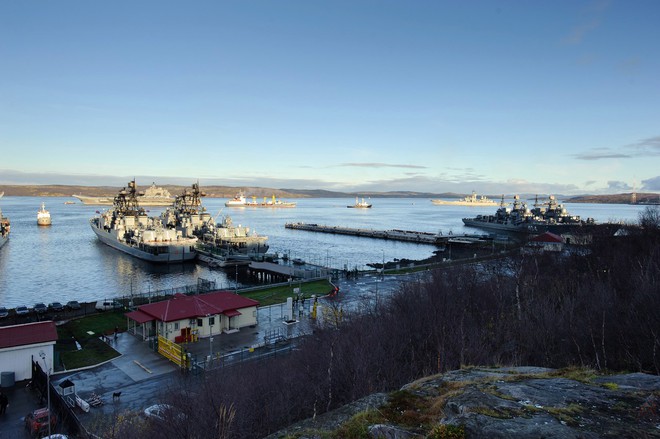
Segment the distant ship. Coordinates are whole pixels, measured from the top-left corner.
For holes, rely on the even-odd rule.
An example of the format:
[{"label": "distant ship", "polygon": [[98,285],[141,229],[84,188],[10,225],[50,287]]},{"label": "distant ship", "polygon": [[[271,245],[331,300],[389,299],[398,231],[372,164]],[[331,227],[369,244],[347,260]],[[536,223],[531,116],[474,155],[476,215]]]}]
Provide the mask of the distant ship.
[{"label": "distant ship", "polygon": [[2,211],[0,208],[0,249],[7,242],[9,238],[10,228],[10,222],[8,218],[3,216]]},{"label": "distant ship", "polygon": [[467,226],[489,230],[529,234],[549,231],[555,233],[577,230],[586,226],[596,225],[592,217],[584,220],[577,216],[569,214],[563,206],[556,201],[555,197],[551,195],[546,203],[541,204],[537,203],[537,207],[530,210],[517,194],[514,198],[513,208],[509,209],[503,201],[494,215],[478,215],[473,218],[462,218],[463,223]]},{"label": "distant ship", "polygon": [[227,207],[245,207],[247,203],[247,199],[246,198],[242,192],[241,192],[235,196],[234,197],[234,198],[226,202],[225,205]]},{"label": "distant ship", "polygon": [[372,206],[373,205],[369,203],[364,200],[364,198],[362,198],[362,202],[358,201],[358,197],[356,197],[355,204],[346,206],[349,208],[371,208]]},{"label": "distant ship", "polygon": [[439,199],[432,199],[431,202],[435,205],[448,205],[471,206],[497,206],[499,203],[484,196],[477,197],[477,193],[473,191],[471,195],[467,196],[460,200],[456,201],[447,201]]},{"label": "distant ship", "polygon": [[45,207],[45,203],[42,202],[41,208],[38,210],[37,215],[37,224],[40,226],[50,226],[51,224],[51,216],[49,212]]},{"label": "distant ship", "polygon": [[128,190],[124,187],[113,200],[113,207],[90,220],[91,228],[102,242],[118,250],[147,261],[157,263],[174,263],[192,260],[196,257],[195,246],[198,240],[188,230],[174,227],[164,223],[161,217],[148,217],[144,209],[139,206],[135,182],[128,182]]},{"label": "distant ship", "polygon": [[256,202],[256,196],[252,196],[252,201],[248,200],[242,193],[238,193],[233,199],[226,202],[225,205],[227,207],[247,207],[290,208],[296,207],[296,203],[283,201],[276,199],[275,194],[269,199],[266,197],[263,198],[263,202]]},{"label": "distant ship", "polygon": [[[168,206],[172,205],[175,199],[171,195],[169,191],[152,183],[152,185],[143,192],[136,192],[136,196],[141,206]],[[115,198],[109,197],[99,197],[79,195],[71,195],[80,200],[83,204],[92,205],[113,205]]]}]

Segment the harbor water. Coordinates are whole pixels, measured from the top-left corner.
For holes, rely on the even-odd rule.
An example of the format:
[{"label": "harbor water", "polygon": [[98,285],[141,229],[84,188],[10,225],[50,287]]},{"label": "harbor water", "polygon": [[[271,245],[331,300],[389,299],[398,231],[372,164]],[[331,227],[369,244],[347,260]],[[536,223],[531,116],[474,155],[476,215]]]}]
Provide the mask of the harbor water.
[{"label": "harbor water", "polygon": [[[5,197],[0,200],[0,207],[11,222],[10,240],[0,251],[0,305],[9,308],[43,302],[78,300],[84,302],[196,284],[199,278],[215,281],[218,288],[233,288],[240,279],[235,269],[217,270],[200,263],[157,265],[136,259],[99,242],[89,225],[89,219],[108,206],[83,205],[76,200],[75,204],[63,204],[75,200],[67,197]],[[464,227],[461,218],[494,213],[494,207],[438,206],[423,198],[374,198],[367,200],[374,206],[369,209],[347,209],[355,202],[353,198],[296,199],[296,208],[229,208],[224,206],[225,199],[205,198],[202,203],[218,222],[228,214],[236,225],[247,226],[258,234],[268,236],[269,253],[285,254],[291,259],[299,258],[310,263],[341,269],[367,269],[367,264],[400,259],[423,259],[433,255],[434,246],[286,229],[285,224],[291,222],[315,223],[324,225],[383,230],[395,229],[447,234],[486,233],[477,229]],[[593,218],[598,221],[635,222],[644,206],[593,204],[566,204],[572,214]],[[43,201],[51,214],[52,226],[39,227],[35,216]],[[164,208],[148,207],[149,215],[158,215]]]}]

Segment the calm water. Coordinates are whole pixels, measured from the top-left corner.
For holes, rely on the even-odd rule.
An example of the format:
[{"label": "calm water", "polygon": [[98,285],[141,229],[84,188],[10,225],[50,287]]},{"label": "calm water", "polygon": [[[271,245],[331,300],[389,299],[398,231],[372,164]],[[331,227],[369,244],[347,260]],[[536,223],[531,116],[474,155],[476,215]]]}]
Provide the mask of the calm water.
[{"label": "calm water", "polygon": [[[76,300],[89,301],[141,292],[159,290],[197,283],[198,277],[215,280],[220,287],[232,286],[235,278],[234,271],[211,270],[204,265],[195,263],[161,266],[141,261],[100,243],[90,228],[88,219],[104,206],[64,205],[73,198],[5,197],[0,200],[0,207],[12,224],[10,240],[0,251],[0,306],[11,307],[44,302]],[[430,232],[479,233],[479,229],[463,228],[461,217],[492,213],[496,210],[490,207],[435,206],[427,199],[371,199],[373,209],[346,209],[347,205],[354,203],[354,198],[346,199],[300,199],[296,208],[276,209],[225,208],[223,199],[204,199],[204,204],[212,214],[230,215],[235,223],[247,226],[258,233],[269,237],[270,252],[288,253],[290,257],[339,268],[366,268],[366,264],[405,258],[418,259],[429,257],[435,248],[430,246],[290,230],[284,228],[286,222],[302,222],[383,230],[400,229]],[[642,206],[582,204],[569,204],[568,209],[574,214],[593,217],[598,221],[635,221]],[[36,214],[43,200],[52,217],[52,227],[37,227]],[[163,209],[151,208],[150,215],[159,214]]]}]

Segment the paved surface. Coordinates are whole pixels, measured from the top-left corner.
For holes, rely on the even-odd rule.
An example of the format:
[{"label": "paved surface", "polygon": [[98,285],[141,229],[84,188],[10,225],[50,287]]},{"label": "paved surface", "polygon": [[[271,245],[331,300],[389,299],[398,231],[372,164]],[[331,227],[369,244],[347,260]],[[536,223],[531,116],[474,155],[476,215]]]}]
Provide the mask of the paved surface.
[{"label": "paved surface", "polygon": [[[89,413],[80,412],[79,417],[85,425],[95,425],[97,418],[129,410],[141,411],[147,407],[162,401],[164,393],[173,388],[175,379],[179,376],[178,367],[152,350],[147,342],[128,333],[122,333],[108,343],[122,355],[105,364],[77,372],[67,372],[51,376],[51,381],[56,385],[67,378],[75,384],[77,394],[87,401],[93,392],[105,403],[98,407],[91,407]],[[258,323],[255,327],[242,328],[239,332],[214,336],[212,344],[207,338],[186,346],[188,350],[201,365],[216,366],[224,362],[216,359],[206,364],[213,357],[248,359],[252,356],[260,355],[263,350],[250,348],[262,345],[268,340],[272,341],[279,336],[290,338],[310,333],[314,324],[310,317],[312,299],[307,298],[303,307],[300,301],[293,312],[294,322],[285,322],[285,316],[292,320],[284,304],[258,308]],[[385,278],[371,277],[339,282],[340,293],[335,299],[319,300],[320,309],[341,306],[345,308],[369,305],[393,291],[402,278],[387,276]],[[9,389],[2,389],[9,395],[10,405],[5,415],[0,415],[0,439],[29,437],[24,427],[24,416],[33,409],[46,406],[45,400],[40,405],[38,393],[25,388],[25,381]],[[121,392],[121,397],[113,399],[113,392]]]}]

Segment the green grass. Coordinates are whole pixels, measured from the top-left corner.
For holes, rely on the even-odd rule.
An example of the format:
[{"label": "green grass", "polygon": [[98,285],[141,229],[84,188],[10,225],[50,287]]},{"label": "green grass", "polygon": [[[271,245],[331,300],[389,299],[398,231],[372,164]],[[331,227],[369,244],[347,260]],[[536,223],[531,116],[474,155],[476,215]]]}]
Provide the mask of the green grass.
[{"label": "green grass", "polygon": [[333,287],[327,280],[322,280],[306,283],[300,283],[296,281],[292,281],[290,285],[282,286],[261,288],[257,290],[239,290],[239,295],[259,301],[261,306],[266,306],[286,302],[287,297],[293,297],[293,288],[300,288],[300,292],[304,295],[305,299],[309,299],[314,294],[318,296],[322,296],[326,295],[332,291]]},{"label": "green grass", "polygon": [[[69,321],[57,327],[58,335],[58,341],[55,348],[60,355],[61,364],[56,366],[56,370],[61,370],[65,368],[68,370],[95,365],[121,355],[110,346],[99,339],[102,333],[111,334],[117,326],[121,332],[126,329],[126,318],[122,310],[97,314]],[[82,349],[78,351],[75,342],[79,343]]]}]

